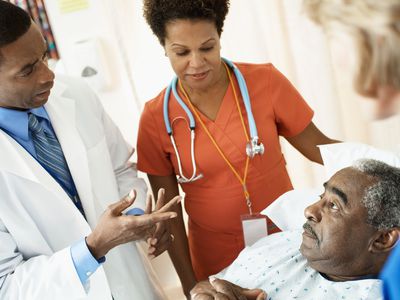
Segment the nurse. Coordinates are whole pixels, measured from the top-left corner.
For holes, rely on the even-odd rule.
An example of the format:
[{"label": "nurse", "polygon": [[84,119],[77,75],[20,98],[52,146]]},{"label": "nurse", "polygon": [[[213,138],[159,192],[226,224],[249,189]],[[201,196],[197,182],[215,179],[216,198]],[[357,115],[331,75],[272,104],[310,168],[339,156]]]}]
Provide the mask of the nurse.
[{"label": "nurse", "polygon": [[[358,72],[355,78],[355,88],[360,94],[375,99],[375,110],[376,118],[385,118],[400,112],[400,57],[399,53],[400,43],[400,0],[376,0],[352,1],[340,0],[335,1],[327,0],[306,0],[305,6],[311,18],[326,28],[331,29],[338,24],[352,34],[356,42],[359,59]],[[400,244],[397,240],[397,246],[392,252],[380,276],[383,281],[383,291],[385,300],[400,300]]]},{"label": "nurse", "polygon": [[[185,295],[189,296],[189,292],[196,282],[218,272],[230,264],[244,247],[241,216],[253,217],[280,195],[292,188],[279,143],[280,135],[285,138],[306,157],[312,161],[322,163],[317,145],[336,142],[323,135],[312,122],[313,111],[289,81],[271,64],[232,63],[220,57],[220,38],[229,5],[229,0],[144,0],[144,15],[149,25],[163,47],[177,78],[154,98],[146,103],[140,122],[138,141],[138,169],[148,174],[153,191],[163,187],[166,191],[166,199],[179,194],[178,183],[186,195],[185,208],[189,217],[187,237],[180,207],[177,211],[179,221],[169,223],[175,241],[168,250],[181,281]],[[151,254],[156,256],[161,250],[154,239]],[[274,225],[268,224],[272,232]],[[158,228],[159,233],[166,229]]]}]

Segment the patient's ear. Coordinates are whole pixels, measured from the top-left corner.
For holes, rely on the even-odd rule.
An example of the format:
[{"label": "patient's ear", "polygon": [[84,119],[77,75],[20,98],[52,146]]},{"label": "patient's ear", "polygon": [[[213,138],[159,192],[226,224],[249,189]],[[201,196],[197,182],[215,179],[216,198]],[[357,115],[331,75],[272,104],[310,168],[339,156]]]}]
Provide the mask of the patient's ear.
[{"label": "patient's ear", "polygon": [[370,246],[370,251],[374,253],[384,252],[388,252],[392,250],[396,244],[400,236],[400,228],[390,228],[392,229],[384,230],[379,230],[374,237],[373,241]]}]

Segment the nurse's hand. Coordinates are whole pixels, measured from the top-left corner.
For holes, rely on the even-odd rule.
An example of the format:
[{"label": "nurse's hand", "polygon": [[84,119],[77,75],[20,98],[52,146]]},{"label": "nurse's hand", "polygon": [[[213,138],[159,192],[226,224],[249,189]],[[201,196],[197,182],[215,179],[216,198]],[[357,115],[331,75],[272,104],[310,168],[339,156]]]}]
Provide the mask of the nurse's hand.
[{"label": "nurse's hand", "polygon": [[196,300],[257,300],[262,300],[267,299],[267,294],[263,290],[259,289],[246,289],[236,285],[228,281],[214,278],[209,281],[203,281],[198,283],[191,291],[191,299]]},{"label": "nurse's hand", "polygon": [[[147,239],[148,247],[149,245],[148,252],[148,257],[152,258],[156,257],[162,253],[167,250],[171,243],[174,239],[174,236],[170,233],[169,222],[168,220],[166,221],[162,221],[156,224],[156,227],[154,233],[151,237]],[[162,187],[158,192],[156,206],[156,210],[160,209],[160,207],[164,204],[165,200],[165,191]]]},{"label": "nurse's hand", "polygon": [[90,251],[95,258],[98,259],[106,255],[108,251],[119,245],[129,242],[147,238],[153,234],[156,229],[156,223],[166,220],[177,217],[176,213],[171,211],[173,207],[180,202],[181,198],[177,196],[164,205],[164,200],[156,207],[158,208],[151,213],[151,198],[148,198],[145,214],[140,216],[126,215],[122,213],[125,209],[132,205],[136,197],[136,192],[131,192],[128,196],[117,202],[110,205],[101,216],[97,225],[91,234],[86,237],[86,242]]}]

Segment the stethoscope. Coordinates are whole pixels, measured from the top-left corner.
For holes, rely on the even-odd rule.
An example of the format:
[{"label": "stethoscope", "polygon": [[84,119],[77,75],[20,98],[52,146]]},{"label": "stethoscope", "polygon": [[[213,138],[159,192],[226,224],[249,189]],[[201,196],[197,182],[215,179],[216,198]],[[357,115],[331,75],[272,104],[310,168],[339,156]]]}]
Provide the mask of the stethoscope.
[{"label": "stethoscope", "polygon": [[[176,88],[178,78],[175,76],[166,90],[163,102],[163,112],[164,120],[167,132],[169,134],[177,159],[179,171],[178,183],[189,183],[204,177],[200,174],[196,175],[196,164],[194,151],[195,129],[196,125],[194,117],[192,113],[179,95]],[[185,177],[183,174],[179,153],[173,136],[173,132],[169,117],[168,102],[170,97],[171,89],[174,96],[189,118],[189,126],[191,133],[191,157],[193,172],[190,178]],[[251,158],[257,155],[262,155],[264,152],[264,145],[259,140],[255,121],[252,112],[250,99],[246,83],[244,78],[240,71],[232,62],[227,59],[223,58],[223,61],[233,70],[239,85],[240,90],[244,103],[248,118],[250,133],[250,140],[246,145],[246,154]]]}]

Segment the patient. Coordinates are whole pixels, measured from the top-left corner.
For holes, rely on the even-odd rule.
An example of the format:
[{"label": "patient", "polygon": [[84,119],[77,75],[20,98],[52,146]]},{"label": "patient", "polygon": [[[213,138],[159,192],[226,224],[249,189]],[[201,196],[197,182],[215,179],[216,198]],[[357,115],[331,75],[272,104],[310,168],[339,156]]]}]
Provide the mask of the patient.
[{"label": "patient", "polygon": [[[304,231],[288,231],[271,235],[244,249],[232,264],[213,278],[199,283],[191,290],[192,299],[347,299],[382,299],[380,281],[377,276],[391,250],[399,239],[400,229],[400,169],[375,160],[359,160],[351,167],[340,170],[324,184],[325,190],[318,201],[305,209],[306,222],[303,227]],[[250,290],[241,287],[252,288]]]},{"label": "patient", "polygon": [[[337,0],[304,0],[304,6],[310,17],[330,33],[334,30],[344,30],[354,38],[358,60],[357,67],[358,71],[354,79],[356,90],[362,95],[375,98],[375,115],[379,118],[387,117],[400,112],[400,57],[399,53],[400,43],[400,0],[367,0],[359,1]],[[385,299],[400,300],[400,242],[392,253],[380,275],[383,280],[383,290]]]}]

